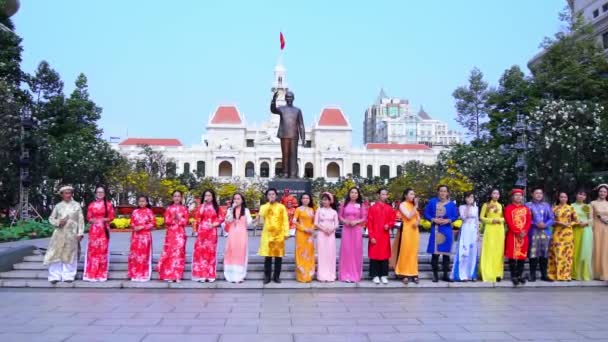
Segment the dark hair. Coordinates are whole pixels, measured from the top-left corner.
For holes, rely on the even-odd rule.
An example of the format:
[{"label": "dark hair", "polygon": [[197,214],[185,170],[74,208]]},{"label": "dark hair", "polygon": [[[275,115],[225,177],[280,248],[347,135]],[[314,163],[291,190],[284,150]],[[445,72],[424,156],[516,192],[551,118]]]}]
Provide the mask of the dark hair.
[{"label": "dark hair", "polygon": [[499,189],[497,188],[492,188],[488,195],[487,203],[490,203],[492,200],[492,194],[494,191],[498,191],[499,195],[499,199],[500,199],[500,195],[501,193]]},{"label": "dark hair", "polygon": [[[242,217],[245,215],[245,211],[247,207],[246,205],[246,201],[244,195],[238,192],[232,195],[231,201],[232,205],[234,203],[234,199],[237,195],[241,197],[242,201],[240,213],[240,216],[238,217]],[[234,210],[234,207],[229,209],[233,211],[232,214],[235,219],[236,217]]]},{"label": "dark hair", "polygon": [[538,190],[541,190],[543,193],[544,195],[544,188],[541,186],[535,186],[531,188],[531,193],[533,193]]},{"label": "dark hair", "polygon": [[384,187],[381,187],[377,192],[377,194],[379,194],[383,191],[387,191],[388,194],[388,189]]},{"label": "dark hair", "polygon": [[346,207],[350,202],[350,193],[352,190],[356,190],[358,195],[356,201],[356,203],[361,204],[363,203],[363,201],[361,193],[358,187],[351,187],[347,192],[344,201],[344,207]]},{"label": "dark hair", "polygon": [[268,193],[272,191],[273,192],[274,192],[276,196],[278,193],[276,188],[270,188],[266,190],[264,194],[264,196],[267,198],[268,197]]},{"label": "dark hair", "polygon": [[[331,202],[332,198],[327,193],[323,193],[321,197],[322,201],[324,199],[326,199]],[[335,199],[333,203],[330,203],[330,208],[336,211],[337,211],[337,209],[336,204]]]},{"label": "dark hair", "polygon": [[566,203],[567,204],[569,204],[570,200],[569,196],[566,191],[558,191],[557,194],[556,198],[556,202],[554,203],[559,204],[560,204],[560,199],[558,198],[562,195],[560,194],[564,194],[566,195],[568,199]]},{"label": "dark hair", "polygon": [[603,185],[599,185],[596,189],[596,190],[599,194],[599,190],[603,188],[604,189],[608,191],[608,186],[601,184]]},{"label": "dark hair", "polygon": [[414,191],[415,194],[415,192],[413,188],[407,188],[403,191],[401,201],[402,202],[406,201],[406,198],[409,193],[409,192]]},{"label": "dark hair", "polygon": [[137,196],[137,198],[138,202],[141,198],[144,198],[146,201],[146,208],[150,209],[152,207],[150,203],[149,198],[147,196],[143,195],[141,195],[141,194]]},{"label": "dark hair", "polygon": [[219,212],[219,207],[216,196],[215,192],[211,189],[207,189],[204,191],[203,192],[201,198],[203,204],[204,202],[204,198],[206,194],[206,193],[210,193],[212,197],[212,202],[211,202],[215,212],[216,212],[217,215]]},{"label": "dark hair", "polygon": [[96,193],[97,189],[102,188],[104,191],[104,195],[103,199],[104,205],[104,210],[105,212],[104,217],[108,218],[107,200],[108,202],[107,196],[108,198],[108,193],[107,188],[103,185],[99,184],[95,187],[95,191]]},{"label": "dark hair", "polygon": [[[179,190],[175,189],[177,190],[175,190],[172,192],[172,196],[176,195],[175,194],[175,193],[179,193],[182,198],[182,201],[183,201],[183,192]],[[170,205],[174,204],[172,200]],[[180,202],[180,204],[184,205],[183,204],[183,202]]]},{"label": "dark hair", "polygon": [[588,194],[586,189],[581,187],[582,188],[578,188],[575,193],[576,195],[581,194],[589,195]]},{"label": "dark hair", "polygon": [[465,201],[466,204],[466,199],[471,196],[475,196],[474,192],[472,191],[467,191],[466,193],[465,191],[463,198]]},{"label": "dark hair", "polygon": [[437,191],[438,193],[442,187],[443,188],[445,187],[448,193],[450,193],[450,190],[448,186],[444,184],[440,184],[439,186],[438,184]]},{"label": "dark hair", "polygon": [[306,192],[302,194],[301,195],[299,199],[299,206],[303,206],[302,199],[304,196],[308,196],[309,198],[309,203],[308,207],[313,208],[314,208],[314,203],[313,198],[311,194],[307,192]]}]

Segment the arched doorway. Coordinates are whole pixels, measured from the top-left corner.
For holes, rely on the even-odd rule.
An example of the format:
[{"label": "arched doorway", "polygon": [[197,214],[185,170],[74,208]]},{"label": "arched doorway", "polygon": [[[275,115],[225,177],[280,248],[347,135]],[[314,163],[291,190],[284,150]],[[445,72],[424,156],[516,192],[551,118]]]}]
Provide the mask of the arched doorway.
[{"label": "arched doorway", "polygon": [[314,168],[312,163],[311,162],[307,162],[305,165],[304,172],[304,178],[313,178],[314,176]]},{"label": "arched doorway", "polygon": [[327,169],[326,172],[327,178],[339,178],[340,176],[340,167],[337,163],[333,162],[331,162],[327,165]]},{"label": "arched doorway", "polygon": [[262,162],[260,165],[260,177],[264,178],[268,178],[269,176],[269,164],[266,162]]},{"label": "arched doorway", "polygon": [[245,177],[251,178],[254,177],[255,173],[255,168],[253,162],[248,162],[246,163],[245,172]]},{"label": "arched doorway", "polygon": [[353,163],[352,166],[352,175],[357,177],[360,176],[361,176],[361,167],[360,163]]},{"label": "arched doorway", "polygon": [[380,166],[380,177],[383,179],[389,179],[390,177],[390,169],[388,165],[384,165]]},{"label": "arched doorway", "polygon": [[275,176],[281,176],[283,171],[282,164],[282,162],[277,162],[275,165]]},{"label": "arched doorway", "polygon": [[218,176],[221,177],[232,177],[232,165],[230,162],[226,161],[222,161],[219,165],[218,170]]}]

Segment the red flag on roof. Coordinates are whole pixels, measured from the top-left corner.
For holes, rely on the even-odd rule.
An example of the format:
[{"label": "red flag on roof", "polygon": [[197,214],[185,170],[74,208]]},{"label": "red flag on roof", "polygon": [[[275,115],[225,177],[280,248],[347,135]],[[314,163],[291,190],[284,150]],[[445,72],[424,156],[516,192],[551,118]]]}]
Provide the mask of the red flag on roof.
[{"label": "red flag on roof", "polygon": [[284,36],[282,32],[280,32],[280,49],[283,50],[285,46],[285,40]]}]

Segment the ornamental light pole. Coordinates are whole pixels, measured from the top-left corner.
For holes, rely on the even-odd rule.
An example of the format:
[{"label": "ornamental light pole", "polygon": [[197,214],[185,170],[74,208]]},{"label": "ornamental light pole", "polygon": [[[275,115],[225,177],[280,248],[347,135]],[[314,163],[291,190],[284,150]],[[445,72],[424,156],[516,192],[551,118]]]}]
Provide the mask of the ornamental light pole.
[{"label": "ornamental light pole", "polygon": [[[8,18],[16,14],[20,7],[20,1],[18,0],[0,0],[0,15],[4,15]],[[13,33],[13,31],[8,27],[0,23],[0,30]]]},{"label": "ornamental light pole", "polygon": [[527,123],[523,114],[517,114],[517,117],[515,125],[511,127],[502,126],[498,128],[498,134],[504,137],[515,137],[515,143],[511,144],[504,144],[500,146],[500,151],[505,154],[516,153],[517,155],[515,166],[517,173],[517,179],[514,186],[524,190],[524,201],[526,196],[528,184],[527,179],[527,174],[528,166],[526,156],[531,147],[528,142],[528,134],[538,133],[541,128],[536,125]]}]

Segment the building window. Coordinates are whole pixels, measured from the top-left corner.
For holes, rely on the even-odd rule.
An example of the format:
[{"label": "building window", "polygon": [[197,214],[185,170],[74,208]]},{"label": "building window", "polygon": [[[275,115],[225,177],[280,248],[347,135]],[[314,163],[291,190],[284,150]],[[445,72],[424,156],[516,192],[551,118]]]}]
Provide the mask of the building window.
[{"label": "building window", "polygon": [[353,163],[352,168],[352,175],[357,177],[361,175],[360,164],[358,163]]},{"label": "building window", "polygon": [[327,166],[326,174],[328,178],[339,178],[340,176],[340,168],[338,164],[334,162],[330,162]]},{"label": "building window", "polygon": [[254,176],[255,172],[255,168],[253,162],[248,162],[246,163],[245,172],[245,176],[249,178],[255,177]]},{"label": "building window", "polygon": [[266,162],[262,162],[260,166],[260,177],[264,178],[268,178],[269,176],[269,164]]},{"label": "building window", "polygon": [[314,177],[313,164],[309,162],[305,164],[304,173],[304,178],[312,178]]},{"label": "building window", "polygon": [[218,176],[221,177],[232,177],[232,165],[230,162],[226,161],[223,161],[219,164],[218,169]]},{"label": "building window", "polygon": [[305,145],[304,147],[306,148],[310,148],[312,147],[312,143],[311,140],[306,140]]},{"label": "building window", "polygon": [[277,162],[275,165],[275,176],[279,176],[282,175],[283,171],[282,162]]},{"label": "building window", "polygon": [[388,165],[384,165],[380,166],[380,176],[382,179],[386,179],[390,178],[390,169]]},{"label": "building window", "polygon": [[202,177],[206,176],[205,175],[205,162],[203,161],[197,161],[196,168],[196,172],[197,176]]},{"label": "building window", "polygon": [[373,178],[373,169],[372,165],[368,165],[367,168],[366,173],[367,171],[367,178]]},{"label": "building window", "polygon": [[252,139],[247,139],[246,142],[246,147],[254,147],[254,140]]},{"label": "building window", "polygon": [[172,162],[170,162],[166,164],[166,174],[168,178],[172,178],[176,177],[176,164]]},{"label": "building window", "polygon": [[599,9],[597,9],[593,11],[593,18],[597,18],[599,15]]},{"label": "building window", "polygon": [[604,12],[608,12],[608,1],[606,4],[605,2],[602,6],[602,11]]},{"label": "building window", "polygon": [[402,165],[398,165],[396,170],[396,174],[398,177],[403,175],[403,167]]},{"label": "building window", "polygon": [[183,174],[189,174],[190,172],[190,163],[186,163],[188,162],[184,163],[183,170]]},{"label": "building window", "polygon": [[603,46],[604,49],[608,49],[608,32],[606,32],[602,34],[602,38]]}]

